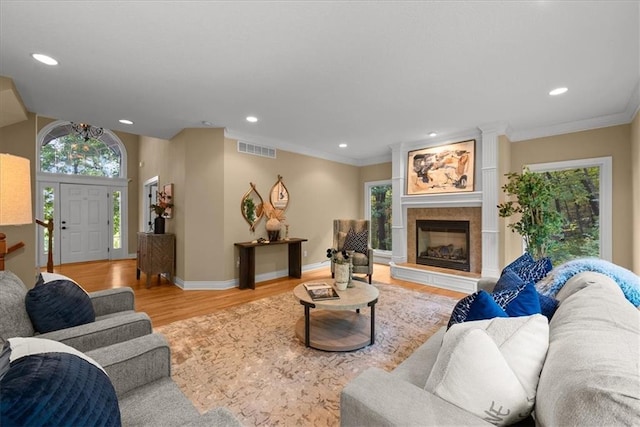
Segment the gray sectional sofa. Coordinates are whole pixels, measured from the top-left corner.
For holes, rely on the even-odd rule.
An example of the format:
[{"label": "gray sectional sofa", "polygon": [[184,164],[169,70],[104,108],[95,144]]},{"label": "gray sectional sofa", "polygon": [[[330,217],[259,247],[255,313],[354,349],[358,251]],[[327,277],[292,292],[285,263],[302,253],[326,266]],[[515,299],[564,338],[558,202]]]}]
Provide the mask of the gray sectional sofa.
[{"label": "gray sectional sofa", "polygon": [[[609,426],[640,425],[640,311],[625,298],[618,284],[603,274],[585,271],[568,280],[556,297],[561,302],[549,325],[549,346],[539,379],[533,416],[536,426]],[[415,351],[412,355],[391,372],[375,368],[368,369],[348,384],[341,393],[341,426],[374,426],[379,425],[428,426],[492,425],[481,418],[426,391],[425,386],[440,349],[445,331],[444,327]]]}]

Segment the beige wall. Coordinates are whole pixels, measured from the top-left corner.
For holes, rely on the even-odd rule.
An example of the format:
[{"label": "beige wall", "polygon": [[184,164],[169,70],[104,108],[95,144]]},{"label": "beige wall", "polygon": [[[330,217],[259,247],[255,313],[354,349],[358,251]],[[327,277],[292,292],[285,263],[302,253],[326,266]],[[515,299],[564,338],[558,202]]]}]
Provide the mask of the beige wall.
[{"label": "beige wall", "polygon": [[636,114],[631,126],[631,150],[632,178],[632,206],[633,230],[632,234],[633,250],[632,270],[640,276],[640,112]]},{"label": "beige wall", "polygon": [[[291,197],[286,213],[286,221],[289,225],[289,236],[309,239],[302,247],[307,253],[302,265],[324,262],[326,250],[331,244],[332,218],[361,217],[361,199],[355,196],[361,193],[360,168],[279,150],[275,159],[239,153],[236,141],[224,138],[222,129],[186,129],[170,141],[142,137],[139,152],[144,164],[140,171],[139,188],[148,179],[158,175],[160,184],[174,182],[174,219],[167,221],[167,231],[175,233],[177,242],[177,277],[187,282],[208,281],[230,281],[238,277],[236,242],[250,241],[266,235],[264,218],[257,224],[255,232],[251,232],[240,211],[241,200],[253,182],[264,201],[268,200],[270,189],[281,175]],[[276,246],[269,248],[258,248],[256,255],[256,275],[286,270],[288,263],[286,246]]]},{"label": "beige wall", "polygon": [[[632,208],[632,186],[630,178],[632,173],[631,148],[631,125],[616,126],[562,135],[512,143],[511,148],[511,171],[520,171],[524,165],[549,162],[612,156],[613,170],[613,262],[630,269],[632,262],[632,235],[631,230],[633,225]],[[519,236],[510,233],[506,249],[506,260],[514,259],[521,252]]]}]

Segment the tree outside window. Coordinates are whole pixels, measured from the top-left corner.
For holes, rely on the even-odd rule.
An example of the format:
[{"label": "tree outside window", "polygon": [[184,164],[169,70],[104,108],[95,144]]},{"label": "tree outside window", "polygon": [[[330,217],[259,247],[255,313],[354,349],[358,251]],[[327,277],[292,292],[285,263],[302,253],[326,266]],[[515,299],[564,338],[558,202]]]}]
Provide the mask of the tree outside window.
[{"label": "tree outside window", "polygon": [[385,184],[383,185],[374,185],[369,187],[370,207],[371,245],[373,249],[388,251],[392,251],[392,232],[391,228],[392,224],[392,188],[391,184]]},{"label": "tree outside window", "polygon": [[41,147],[41,172],[62,174],[107,177],[118,177],[120,174],[121,158],[120,154],[99,139],[91,138],[86,141],[81,137],[73,133],[52,139]]}]

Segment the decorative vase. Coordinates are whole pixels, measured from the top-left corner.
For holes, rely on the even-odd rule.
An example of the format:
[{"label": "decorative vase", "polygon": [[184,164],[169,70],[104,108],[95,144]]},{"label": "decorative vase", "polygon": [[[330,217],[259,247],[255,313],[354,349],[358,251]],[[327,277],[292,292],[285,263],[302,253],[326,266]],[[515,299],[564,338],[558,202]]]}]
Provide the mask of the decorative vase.
[{"label": "decorative vase", "polygon": [[161,216],[157,216],[154,220],[154,234],[164,234],[165,232],[165,218]]},{"label": "decorative vase", "polygon": [[335,280],[336,286],[338,290],[343,290],[347,289],[350,279],[350,263],[344,263],[340,264],[336,263],[334,266],[335,274]]},{"label": "decorative vase", "polygon": [[266,221],[266,228],[268,236],[269,241],[275,241],[279,240],[279,236],[281,228],[281,223],[278,219],[274,218],[272,218]]}]

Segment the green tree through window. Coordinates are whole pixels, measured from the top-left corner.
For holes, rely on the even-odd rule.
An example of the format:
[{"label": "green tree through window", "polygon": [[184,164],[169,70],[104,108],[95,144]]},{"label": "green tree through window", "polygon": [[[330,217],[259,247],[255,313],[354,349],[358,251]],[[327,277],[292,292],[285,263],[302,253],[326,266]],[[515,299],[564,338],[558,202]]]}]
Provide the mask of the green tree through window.
[{"label": "green tree through window", "polygon": [[87,141],[73,133],[65,135],[52,139],[42,145],[41,152],[41,171],[60,174],[108,177],[118,177],[120,173],[121,159],[120,153],[109,146],[99,139],[92,138]]},{"label": "green tree through window", "polygon": [[370,187],[370,192],[371,210],[370,214],[371,234],[371,244],[373,249],[389,251],[392,249],[392,232],[391,228],[392,222],[392,187],[389,183],[385,185],[376,185]]}]

